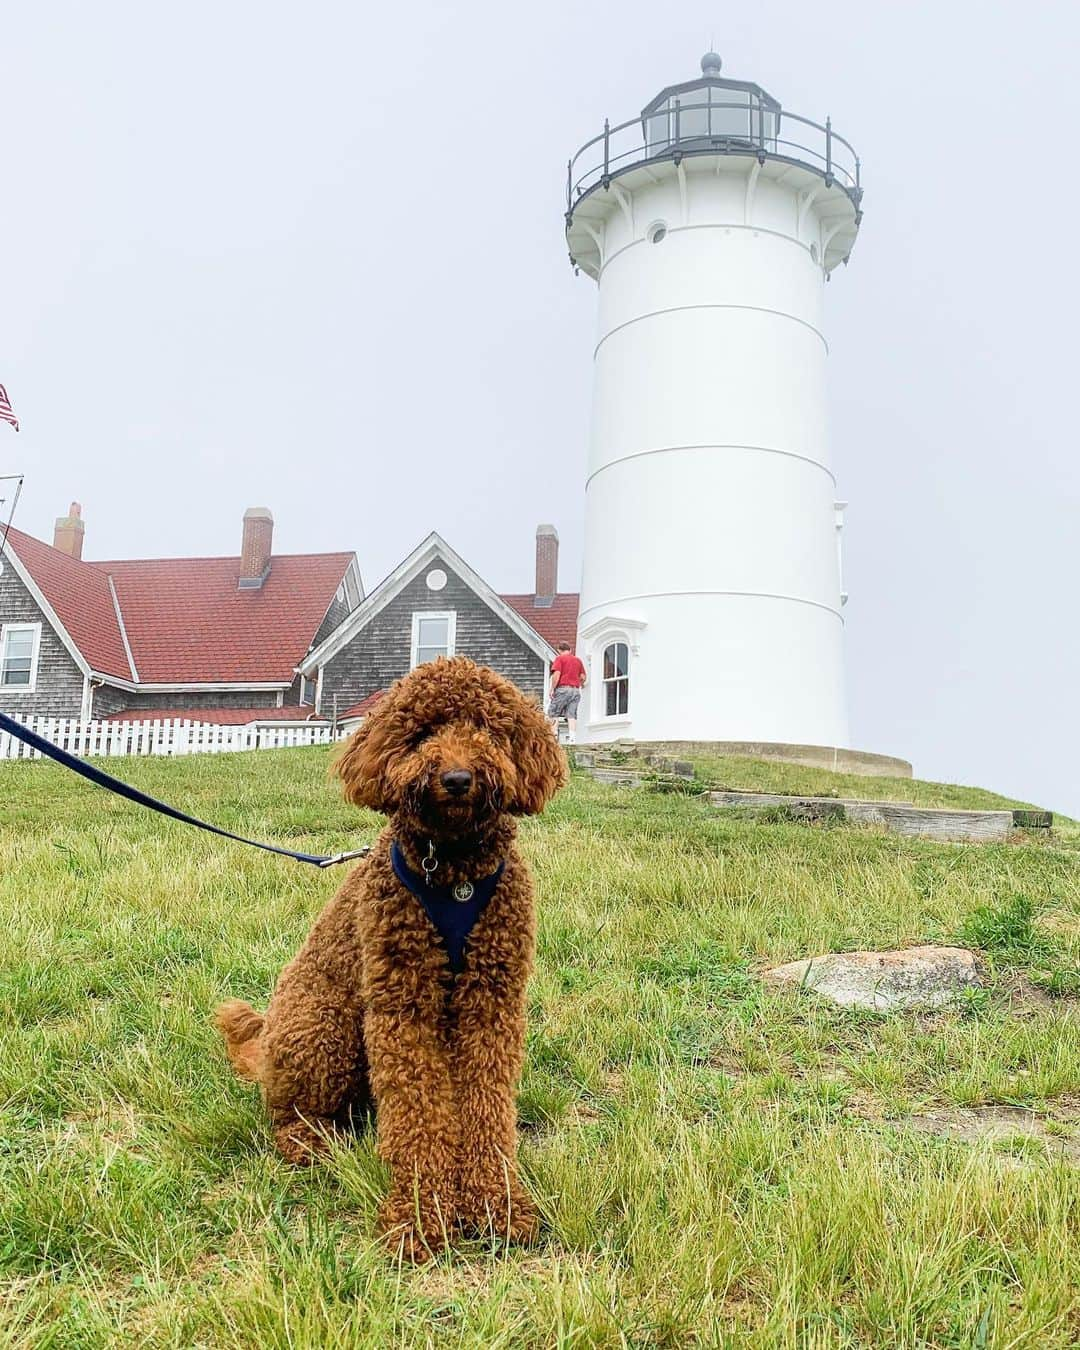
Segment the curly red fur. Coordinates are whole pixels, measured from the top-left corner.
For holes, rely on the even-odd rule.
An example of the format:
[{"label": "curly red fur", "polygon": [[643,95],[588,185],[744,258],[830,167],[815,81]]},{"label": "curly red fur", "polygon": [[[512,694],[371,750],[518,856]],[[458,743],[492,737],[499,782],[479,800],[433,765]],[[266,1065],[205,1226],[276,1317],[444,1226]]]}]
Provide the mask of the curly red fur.
[{"label": "curly red fur", "polygon": [[[221,1006],[216,1017],[235,1069],[260,1085],[280,1152],[298,1164],[322,1152],[332,1131],[376,1108],[378,1149],[391,1166],[391,1187],[379,1215],[390,1248],[418,1261],[437,1251],[455,1228],[525,1240],[537,1230],[536,1214],[517,1178],[515,1091],[524,1056],[525,996],[536,941],[532,880],[516,846],[516,815],[538,813],[566,779],[566,760],[540,708],[507,680],[463,657],[424,664],[395,684],[345,746],[335,766],[349,800],[391,817],[369,858],[356,867],[319,917],[301,951],[282,972],[264,1017],[236,999]],[[433,841],[443,884],[486,876],[505,864],[494,894],[467,940],[464,971],[453,974],[438,934],[413,894],[397,880],[389,856],[394,839],[414,873]],[[468,768],[473,779],[466,795],[455,798],[442,783],[443,773]]]}]

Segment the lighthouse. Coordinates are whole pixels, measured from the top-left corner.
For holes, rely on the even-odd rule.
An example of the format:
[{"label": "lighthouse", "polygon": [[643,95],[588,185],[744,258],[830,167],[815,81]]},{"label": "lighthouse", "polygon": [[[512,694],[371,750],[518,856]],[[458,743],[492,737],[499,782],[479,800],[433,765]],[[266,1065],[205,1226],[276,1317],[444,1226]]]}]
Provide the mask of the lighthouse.
[{"label": "lighthouse", "polygon": [[710,741],[843,747],[848,744],[843,667],[844,598],[839,545],[843,509],[828,448],[824,287],[838,264],[848,262],[861,220],[860,166],[852,146],[830,126],[791,112],[756,83],[724,77],[719,56],[709,51],[696,79],[664,88],[630,121],[604,127],[569,160],[565,233],[574,268],[597,282],[598,304],[578,651],[591,674],[579,722],[582,741]]}]

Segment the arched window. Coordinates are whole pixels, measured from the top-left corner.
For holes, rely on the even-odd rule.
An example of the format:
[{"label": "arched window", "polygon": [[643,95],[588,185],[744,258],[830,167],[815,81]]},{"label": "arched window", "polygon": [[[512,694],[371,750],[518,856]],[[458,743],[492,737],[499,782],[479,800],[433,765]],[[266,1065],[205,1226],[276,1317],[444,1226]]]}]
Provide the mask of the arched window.
[{"label": "arched window", "polygon": [[610,717],[627,715],[629,710],[629,645],[623,641],[614,641],[604,646],[602,662],[603,707],[605,716]]}]

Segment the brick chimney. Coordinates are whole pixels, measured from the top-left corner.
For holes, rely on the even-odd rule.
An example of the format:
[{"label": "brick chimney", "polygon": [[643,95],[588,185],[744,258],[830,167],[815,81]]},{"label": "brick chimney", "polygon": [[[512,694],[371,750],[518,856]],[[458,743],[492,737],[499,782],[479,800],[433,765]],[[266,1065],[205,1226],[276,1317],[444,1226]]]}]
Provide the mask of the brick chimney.
[{"label": "brick chimney", "polygon": [[559,539],[555,527],[550,524],[542,524],[537,527],[536,536],[536,561],[534,607],[551,607],[557,590]]},{"label": "brick chimney", "polygon": [[271,559],[273,528],[273,518],[269,509],[264,507],[251,507],[244,512],[243,529],[238,589],[258,589],[263,585],[271,569]]},{"label": "brick chimney", "polygon": [[53,547],[76,559],[81,559],[83,547],[85,528],[81,515],[81,504],[72,501],[68,516],[57,518],[55,522]]}]

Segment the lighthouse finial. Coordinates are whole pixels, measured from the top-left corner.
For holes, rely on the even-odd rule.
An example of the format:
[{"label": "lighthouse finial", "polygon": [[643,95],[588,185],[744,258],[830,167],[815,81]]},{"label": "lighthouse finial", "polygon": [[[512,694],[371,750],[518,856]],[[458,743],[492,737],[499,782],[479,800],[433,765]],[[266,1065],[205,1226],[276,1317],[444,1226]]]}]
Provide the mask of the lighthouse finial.
[{"label": "lighthouse finial", "polygon": [[703,75],[708,76],[719,76],[722,63],[720,56],[713,50],[709,50],[701,59],[700,64]]}]

